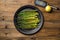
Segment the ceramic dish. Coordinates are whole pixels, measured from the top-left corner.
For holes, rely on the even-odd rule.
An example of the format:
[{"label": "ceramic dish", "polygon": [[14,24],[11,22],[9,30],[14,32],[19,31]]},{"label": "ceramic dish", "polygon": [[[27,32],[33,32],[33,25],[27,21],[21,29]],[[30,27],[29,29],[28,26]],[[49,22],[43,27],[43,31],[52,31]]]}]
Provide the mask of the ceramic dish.
[{"label": "ceramic dish", "polygon": [[[42,27],[43,23],[43,16],[41,11],[37,8],[31,5],[27,5],[23,6],[17,10],[14,16],[14,24],[17,30],[22,33],[25,34],[29,35],[37,33]],[[15,19],[19,16],[16,14],[20,14],[18,13],[24,10],[27,9],[37,10],[37,11],[39,15],[38,18],[39,16],[40,21],[37,28],[33,29],[22,29],[17,27],[18,23],[17,25],[17,19]]]}]

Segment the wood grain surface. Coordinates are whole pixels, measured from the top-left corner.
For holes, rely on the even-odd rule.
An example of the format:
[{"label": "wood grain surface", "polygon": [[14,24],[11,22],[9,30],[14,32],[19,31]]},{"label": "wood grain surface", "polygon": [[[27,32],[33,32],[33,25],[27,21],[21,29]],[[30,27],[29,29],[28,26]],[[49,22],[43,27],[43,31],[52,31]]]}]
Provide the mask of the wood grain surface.
[{"label": "wood grain surface", "polygon": [[[0,40],[60,40],[60,9],[59,11],[55,10],[51,13],[49,13],[45,12],[44,8],[40,7],[35,5],[34,2],[36,0],[0,0]],[[19,33],[16,29],[14,25],[14,22],[13,21],[15,12],[21,7],[25,5],[32,5],[38,8],[42,11],[44,18],[44,24],[42,28],[39,32],[34,35],[26,35]],[[60,8],[60,0],[44,0],[48,2],[48,3]]]}]

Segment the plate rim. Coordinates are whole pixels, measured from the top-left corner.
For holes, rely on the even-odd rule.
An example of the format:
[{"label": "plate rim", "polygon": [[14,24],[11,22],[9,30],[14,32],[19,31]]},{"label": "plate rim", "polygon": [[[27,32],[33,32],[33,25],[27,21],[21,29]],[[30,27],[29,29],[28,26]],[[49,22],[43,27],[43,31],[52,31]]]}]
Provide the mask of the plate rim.
[{"label": "plate rim", "polygon": [[[44,22],[44,17],[42,13],[37,7],[30,5],[25,5],[21,7],[15,12],[14,19],[14,25],[17,30],[21,33],[25,35],[31,35],[35,34],[41,30],[43,26]],[[37,32],[36,30],[36,32],[31,34],[27,34],[22,32],[16,27],[16,23],[15,20],[16,16],[15,15],[19,13],[19,12],[23,10],[20,10],[26,7],[30,8],[28,7],[32,8],[30,7],[37,9],[37,10],[40,14],[42,19],[41,18],[42,21],[41,26]]]}]

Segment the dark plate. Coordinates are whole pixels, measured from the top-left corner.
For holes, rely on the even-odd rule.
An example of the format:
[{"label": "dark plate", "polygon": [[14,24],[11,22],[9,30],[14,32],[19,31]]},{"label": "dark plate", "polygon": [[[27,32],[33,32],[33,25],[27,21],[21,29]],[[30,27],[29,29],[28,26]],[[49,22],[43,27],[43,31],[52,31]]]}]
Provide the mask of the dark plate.
[{"label": "dark plate", "polygon": [[[31,5],[26,5],[24,6],[23,6],[17,10],[14,16],[14,24],[17,30],[22,33],[24,34],[28,34],[28,35],[37,33],[42,27],[43,23],[43,16],[41,11],[37,8]],[[22,29],[17,27],[18,23],[17,25],[17,21],[16,17],[17,19],[17,14],[23,10],[25,9],[28,9],[37,10],[38,14],[39,14],[40,22],[41,23],[39,23],[37,28],[28,30],[26,29]]]}]

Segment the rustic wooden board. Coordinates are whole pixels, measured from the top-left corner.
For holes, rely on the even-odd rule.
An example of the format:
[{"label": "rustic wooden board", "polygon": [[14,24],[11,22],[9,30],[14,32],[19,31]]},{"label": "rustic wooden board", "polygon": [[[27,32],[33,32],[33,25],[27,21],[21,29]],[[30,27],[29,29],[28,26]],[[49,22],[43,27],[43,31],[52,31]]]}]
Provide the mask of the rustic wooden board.
[{"label": "rustic wooden board", "polygon": [[[55,10],[51,13],[49,13],[45,12],[44,8],[37,6],[36,7],[40,9],[42,11],[44,18],[44,23],[43,27],[38,33],[34,35],[31,35],[27,36],[29,35],[24,35],[18,32],[15,27],[14,24],[14,22],[13,21],[15,12],[22,6],[27,5],[31,5],[36,6],[34,4],[34,0],[0,0],[0,40],[60,40],[60,11]],[[60,0],[44,0],[51,4],[55,6],[60,8]]]}]

